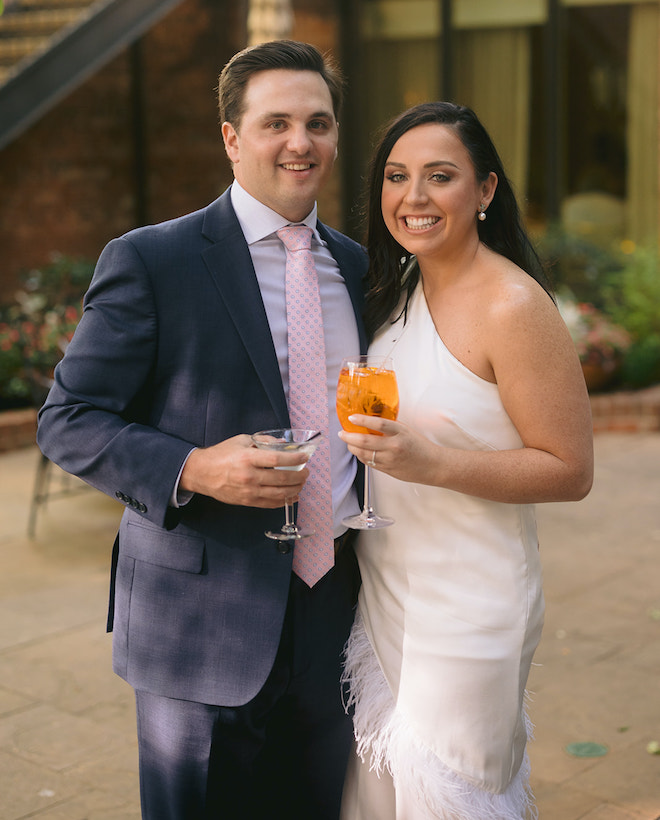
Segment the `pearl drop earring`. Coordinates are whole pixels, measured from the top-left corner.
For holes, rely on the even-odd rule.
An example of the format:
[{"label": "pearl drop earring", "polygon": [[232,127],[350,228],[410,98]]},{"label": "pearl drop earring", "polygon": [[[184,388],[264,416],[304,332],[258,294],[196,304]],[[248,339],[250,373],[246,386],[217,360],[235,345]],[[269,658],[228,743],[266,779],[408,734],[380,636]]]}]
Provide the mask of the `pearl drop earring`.
[{"label": "pearl drop earring", "polygon": [[486,220],[486,216],[485,207],[482,203],[478,214],[478,219],[482,222]]}]

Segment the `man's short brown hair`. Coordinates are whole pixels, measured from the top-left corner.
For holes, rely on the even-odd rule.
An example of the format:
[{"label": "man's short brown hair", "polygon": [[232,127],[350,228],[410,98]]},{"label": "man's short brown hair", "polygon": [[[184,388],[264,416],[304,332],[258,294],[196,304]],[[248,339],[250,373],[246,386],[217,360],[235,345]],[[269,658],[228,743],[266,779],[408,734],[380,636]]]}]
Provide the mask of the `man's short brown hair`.
[{"label": "man's short brown hair", "polygon": [[220,74],[218,88],[218,99],[220,122],[229,122],[238,132],[244,109],[245,90],[251,77],[261,71],[282,69],[298,71],[312,71],[318,73],[326,83],[331,95],[334,113],[337,121],[343,97],[344,81],[338,68],[330,58],[323,55],[315,46],[301,42],[289,40],[275,40],[249,47],[234,55],[225,66]]}]

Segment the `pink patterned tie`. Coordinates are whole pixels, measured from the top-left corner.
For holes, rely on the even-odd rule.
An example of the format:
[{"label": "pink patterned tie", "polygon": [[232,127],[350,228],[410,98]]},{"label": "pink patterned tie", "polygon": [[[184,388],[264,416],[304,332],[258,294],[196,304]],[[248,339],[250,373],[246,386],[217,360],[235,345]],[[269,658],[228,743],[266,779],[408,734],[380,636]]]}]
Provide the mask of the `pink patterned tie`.
[{"label": "pink patterned tie", "polygon": [[294,549],[293,570],[310,588],[334,566],[333,524],[330,462],[329,419],[325,343],[317,274],[311,249],[312,229],[304,225],[284,227],[276,232],[286,249],[286,300],[288,333],[289,413],[292,428],[321,430],[324,436],[309,465],[310,474],[299,496],[297,517],[300,528],[316,533],[297,542]]}]

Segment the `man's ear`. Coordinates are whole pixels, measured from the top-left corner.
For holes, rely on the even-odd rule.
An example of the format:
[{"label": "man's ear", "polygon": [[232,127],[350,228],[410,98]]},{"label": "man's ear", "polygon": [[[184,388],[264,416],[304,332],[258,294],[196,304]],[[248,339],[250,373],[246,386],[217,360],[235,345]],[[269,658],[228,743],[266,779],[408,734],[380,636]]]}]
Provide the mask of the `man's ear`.
[{"label": "man's ear", "polygon": [[221,130],[225,148],[228,157],[232,163],[237,163],[239,160],[239,156],[238,135],[232,124],[225,120],[222,125]]}]

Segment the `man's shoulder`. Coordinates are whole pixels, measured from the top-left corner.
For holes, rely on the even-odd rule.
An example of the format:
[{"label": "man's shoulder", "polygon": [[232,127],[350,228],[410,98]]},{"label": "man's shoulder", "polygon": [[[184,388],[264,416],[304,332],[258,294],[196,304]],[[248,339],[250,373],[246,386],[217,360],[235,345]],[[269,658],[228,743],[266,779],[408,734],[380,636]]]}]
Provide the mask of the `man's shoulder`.
[{"label": "man's shoulder", "polygon": [[232,213],[228,199],[223,195],[211,203],[194,211],[163,221],[135,228],[123,234],[120,238],[139,244],[155,241],[162,242],[169,237],[176,238],[186,234],[202,234],[209,222],[221,221],[226,214]]}]

